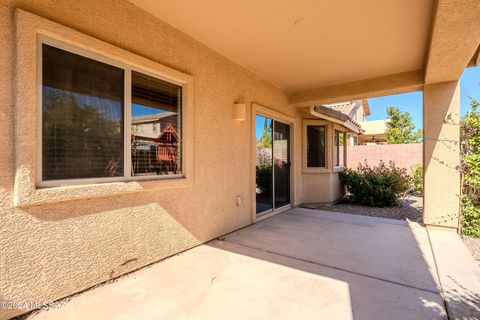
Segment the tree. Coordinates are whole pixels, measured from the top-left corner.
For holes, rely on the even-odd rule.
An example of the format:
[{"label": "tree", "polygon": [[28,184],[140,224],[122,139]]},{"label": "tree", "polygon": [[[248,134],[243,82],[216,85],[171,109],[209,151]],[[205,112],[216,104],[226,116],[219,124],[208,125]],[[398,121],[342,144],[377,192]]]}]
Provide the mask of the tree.
[{"label": "tree", "polygon": [[271,148],[272,146],[272,134],[271,119],[269,122],[269,118],[265,118],[263,131],[261,139],[257,142],[257,146],[263,148]]},{"label": "tree", "polygon": [[43,159],[43,171],[44,177],[60,179],[114,176],[119,176],[123,174],[123,133],[121,127],[122,120],[121,115],[110,115],[104,110],[118,110],[123,105],[111,99],[101,105],[92,105],[85,95],[75,95],[67,91],[62,91],[46,87],[43,98],[42,127],[43,137],[42,141]]},{"label": "tree", "polygon": [[386,122],[387,129],[386,132],[386,139],[388,144],[397,144],[412,143],[416,143],[420,142],[422,137],[422,133],[421,129],[416,129],[415,125],[413,124],[411,115],[407,112],[401,112],[399,108],[395,107],[390,107],[386,110],[390,121]]}]

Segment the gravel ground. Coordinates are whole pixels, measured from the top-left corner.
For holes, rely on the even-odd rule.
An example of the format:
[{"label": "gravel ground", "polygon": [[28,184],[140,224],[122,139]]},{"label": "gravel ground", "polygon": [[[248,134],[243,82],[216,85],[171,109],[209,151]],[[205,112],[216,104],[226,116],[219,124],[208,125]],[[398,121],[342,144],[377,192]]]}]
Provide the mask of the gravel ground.
[{"label": "gravel ground", "polygon": [[401,205],[397,207],[384,207],[382,208],[347,204],[345,203],[339,203],[331,205],[325,204],[305,204],[301,206],[305,208],[329,211],[333,211],[353,214],[387,218],[401,220],[406,220],[407,218],[412,221],[421,222],[423,209],[423,198],[418,196],[409,194],[401,200]]},{"label": "gravel ground", "polygon": [[474,258],[480,265],[480,238],[473,238],[466,236],[462,236],[462,239]]}]

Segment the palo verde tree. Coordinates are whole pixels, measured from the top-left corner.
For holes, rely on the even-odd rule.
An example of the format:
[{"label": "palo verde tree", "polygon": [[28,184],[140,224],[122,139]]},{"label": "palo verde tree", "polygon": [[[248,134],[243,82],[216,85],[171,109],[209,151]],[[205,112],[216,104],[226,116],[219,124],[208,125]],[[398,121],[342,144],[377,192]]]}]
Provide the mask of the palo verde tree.
[{"label": "palo verde tree", "polygon": [[407,112],[401,112],[399,108],[395,107],[389,107],[387,110],[387,114],[389,119],[386,123],[387,128],[386,133],[386,139],[388,144],[396,144],[415,143],[420,142],[422,137],[422,133],[421,129],[417,129],[413,123],[411,115]]}]

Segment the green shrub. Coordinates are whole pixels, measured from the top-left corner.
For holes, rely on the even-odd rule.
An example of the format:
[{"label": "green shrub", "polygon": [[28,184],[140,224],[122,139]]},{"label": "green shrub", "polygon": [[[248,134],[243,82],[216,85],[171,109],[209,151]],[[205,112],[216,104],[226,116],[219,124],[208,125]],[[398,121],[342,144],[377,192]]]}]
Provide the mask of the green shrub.
[{"label": "green shrub", "polygon": [[480,206],[473,204],[471,200],[468,197],[464,196],[462,200],[462,214],[463,234],[476,238],[480,238]]},{"label": "green shrub", "polygon": [[462,217],[462,230],[465,235],[476,237],[480,237],[480,105],[478,101],[472,99],[470,104],[472,109],[462,118],[460,123],[461,141],[460,147],[461,163],[460,169],[462,176],[462,197],[461,201]]},{"label": "green shrub", "polygon": [[410,179],[406,169],[396,167],[394,162],[390,162],[387,166],[382,160],[377,167],[370,167],[367,163],[359,164],[357,170],[347,169],[341,174],[341,178],[349,194],[347,200],[352,203],[377,207],[391,206],[395,206],[399,205],[399,199],[409,189]]},{"label": "green shrub", "polygon": [[412,169],[411,177],[413,189],[418,193],[422,195],[423,195],[423,166],[419,165],[415,165]]}]

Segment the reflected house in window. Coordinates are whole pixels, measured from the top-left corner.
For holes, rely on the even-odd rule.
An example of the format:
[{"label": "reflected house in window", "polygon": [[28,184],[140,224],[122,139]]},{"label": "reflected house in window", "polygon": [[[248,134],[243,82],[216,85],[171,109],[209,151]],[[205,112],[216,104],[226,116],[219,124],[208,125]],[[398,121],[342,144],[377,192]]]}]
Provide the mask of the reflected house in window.
[{"label": "reflected house in window", "polygon": [[164,175],[182,174],[181,161],[181,138],[182,134],[181,123],[182,87],[172,83],[133,71],[132,76],[132,99],[131,122],[131,156],[132,164],[131,168],[133,176]]},{"label": "reflected house in window", "polygon": [[157,139],[159,135],[162,131],[168,124],[172,125],[177,122],[177,113],[167,111],[149,115],[135,116],[131,119],[132,128],[132,135],[149,139]]},{"label": "reflected house in window", "polygon": [[132,117],[132,129],[131,133],[132,141],[132,169],[135,175],[147,174],[153,171],[159,174],[178,174],[181,170],[180,157],[178,151],[180,144],[180,137],[178,133],[177,122],[177,113],[168,111],[155,114]]}]

